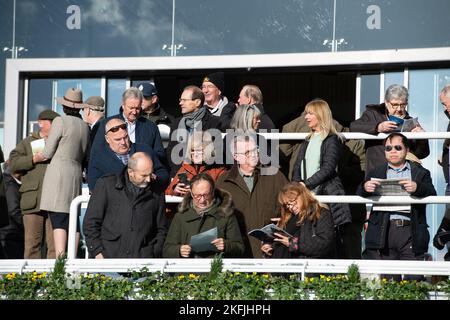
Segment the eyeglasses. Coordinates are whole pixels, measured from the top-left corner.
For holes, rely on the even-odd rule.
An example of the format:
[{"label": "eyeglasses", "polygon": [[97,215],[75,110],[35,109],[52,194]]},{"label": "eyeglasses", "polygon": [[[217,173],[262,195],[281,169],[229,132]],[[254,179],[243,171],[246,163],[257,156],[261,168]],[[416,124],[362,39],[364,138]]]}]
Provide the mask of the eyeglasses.
[{"label": "eyeglasses", "polygon": [[401,109],[406,108],[407,104],[408,103],[393,103],[389,102],[390,106],[394,109],[400,108]]},{"label": "eyeglasses", "polygon": [[187,101],[191,101],[196,100],[191,98],[184,99],[186,98],[181,98],[180,97],[179,102],[183,102],[183,103]]},{"label": "eyeglasses", "polygon": [[256,149],[245,151],[247,152],[241,153],[236,152],[236,154],[240,154],[245,156],[246,157],[257,156],[259,154],[259,150],[258,148],[254,148]]},{"label": "eyeglasses", "polygon": [[205,152],[202,150],[191,150],[191,153],[198,154],[202,154]]},{"label": "eyeglasses", "polygon": [[128,129],[127,128],[127,124],[126,123],[122,123],[122,124],[111,127],[110,129],[106,131],[106,134],[110,132],[113,132],[114,133],[121,129],[124,130]]},{"label": "eyeglasses", "polygon": [[392,151],[394,149],[398,151],[404,150],[402,149],[404,148],[400,145],[396,145],[392,146],[393,145],[389,145],[385,146],[385,151],[388,152]]},{"label": "eyeglasses", "polygon": [[191,192],[191,196],[196,200],[201,200],[203,197],[206,201],[207,200],[211,198],[211,193],[203,194],[195,194]]}]

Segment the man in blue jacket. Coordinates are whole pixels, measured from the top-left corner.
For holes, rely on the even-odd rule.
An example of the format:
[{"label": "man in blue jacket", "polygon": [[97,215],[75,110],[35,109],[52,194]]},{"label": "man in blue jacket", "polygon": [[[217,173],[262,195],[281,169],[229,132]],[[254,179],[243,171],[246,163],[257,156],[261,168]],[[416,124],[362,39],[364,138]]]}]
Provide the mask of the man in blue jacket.
[{"label": "man in blue jacket", "polygon": [[136,143],[131,143],[128,135],[126,123],[122,119],[112,118],[106,124],[105,145],[101,145],[96,151],[91,153],[88,171],[88,182],[89,190],[92,192],[98,179],[106,174],[118,174],[128,163],[130,156],[137,152],[145,152],[151,157],[154,164],[154,176],[153,176],[155,188],[161,188],[165,190],[169,183],[169,173],[166,167],[162,165],[154,150],[146,144]]},{"label": "man in blue jacket", "polygon": [[91,151],[91,159],[93,153],[96,153],[107,145],[104,138],[105,134],[105,124],[112,119],[122,119],[127,125],[127,130],[129,138],[132,143],[145,144],[149,146],[153,150],[155,155],[163,165],[168,167],[168,163],[166,157],[166,153],[163,146],[158,128],[152,121],[140,116],[142,107],[142,101],[143,97],[141,91],[137,88],[131,87],[122,94],[122,103],[119,114],[115,115],[103,120],[99,125],[99,127],[93,141]]},{"label": "man in blue jacket", "polygon": [[[425,204],[413,204],[406,208],[390,209],[382,207],[378,209],[374,206],[369,219],[365,238],[366,250],[367,259],[388,260],[424,260],[424,255],[427,251],[430,237],[427,227]],[[436,191],[432,183],[430,172],[419,164],[405,159],[408,151],[408,139],[400,133],[391,133],[384,141],[385,158],[387,162],[375,168],[366,175],[366,181],[358,188],[358,194],[364,197],[375,195],[381,195],[379,191],[381,182],[372,178],[385,179],[399,178],[399,192],[403,191],[407,194],[419,198],[436,195]]]}]

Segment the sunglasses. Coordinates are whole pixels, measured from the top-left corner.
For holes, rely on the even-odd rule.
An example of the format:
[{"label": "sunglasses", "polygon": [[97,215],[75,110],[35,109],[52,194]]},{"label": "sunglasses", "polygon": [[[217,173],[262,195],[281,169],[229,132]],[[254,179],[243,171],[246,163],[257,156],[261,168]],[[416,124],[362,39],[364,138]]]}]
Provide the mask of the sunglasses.
[{"label": "sunglasses", "polygon": [[401,145],[397,145],[391,146],[392,145],[389,145],[385,146],[385,151],[388,152],[392,151],[394,148],[396,151],[400,151],[404,149],[403,148]]},{"label": "sunglasses", "polygon": [[125,130],[127,129],[127,125],[126,123],[122,123],[122,124],[111,127],[107,132],[106,130],[106,134],[110,132],[113,132],[114,133],[120,130],[121,129]]}]

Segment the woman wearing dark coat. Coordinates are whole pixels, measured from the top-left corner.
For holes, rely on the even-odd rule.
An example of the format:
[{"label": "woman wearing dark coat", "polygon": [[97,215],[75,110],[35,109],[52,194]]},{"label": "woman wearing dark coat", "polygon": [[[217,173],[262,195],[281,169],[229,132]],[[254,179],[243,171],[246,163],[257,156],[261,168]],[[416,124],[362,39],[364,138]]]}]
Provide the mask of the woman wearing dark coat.
[{"label": "woman wearing dark coat", "polygon": [[[213,179],[207,173],[202,173],[192,178],[191,183],[191,192],[187,193],[179,207],[178,211],[172,221],[168,232],[163,251],[163,257],[170,258],[186,258],[190,257],[203,258],[209,258],[220,252],[224,252],[224,257],[230,258],[243,256],[245,250],[237,219],[234,212],[231,196],[227,191],[216,189]],[[191,247],[191,237],[198,234],[212,229],[217,227],[217,238],[212,241],[210,250],[195,252],[195,248]]]},{"label": "woman wearing dark coat", "polygon": [[292,182],[283,187],[278,196],[278,201],[281,206],[281,217],[277,225],[287,231],[293,237],[288,237],[277,233],[273,243],[266,243],[262,245],[261,250],[268,256],[274,258],[334,258],[335,243],[334,224],[330,212],[325,205],[321,204],[302,183]]},{"label": "woman wearing dark coat", "polygon": [[[313,100],[306,105],[305,110],[307,113],[305,117],[309,127],[311,128],[311,133],[300,147],[299,153],[294,167],[292,181],[303,182],[308,189],[319,195],[345,195],[344,189],[336,170],[338,165],[342,150],[342,143],[333,124],[331,111],[327,103],[323,100]],[[351,216],[348,204],[330,204],[330,208],[335,225],[342,225],[351,222]]]}]

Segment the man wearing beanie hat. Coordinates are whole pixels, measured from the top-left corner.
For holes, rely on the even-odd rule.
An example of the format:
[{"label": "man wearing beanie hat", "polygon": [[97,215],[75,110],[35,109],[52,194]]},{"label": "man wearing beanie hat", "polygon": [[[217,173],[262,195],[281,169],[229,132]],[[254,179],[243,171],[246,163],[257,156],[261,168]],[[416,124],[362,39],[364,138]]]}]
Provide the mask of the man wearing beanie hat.
[{"label": "man wearing beanie hat", "polygon": [[52,122],[59,114],[49,109],[41,112],[38,116],[39,131],[30,133],[32,134],[18,143],[15,149],[11,151],[9,159],[10,163],[9,167],[11,172],[18,171],[22,173],[22,185],[20,189],[21,197],[20,205],[23,216],[23,221],[25,232],[25,242],[24,259],[41,259],[41,254],[42,240],[45,233],[47,248],[47,258],[55,259],[55,255],[53,235],[53,231],[48,215],[40,210],[40,203],[44,176],[49,160],[42,162],[35,163],[33,160],[32,142],[42,139],[46,140],[51,128]]},{"label": "man wearing beanie hat", "polygon": [[234,103],[228,101],[227,97],[223,95],[225,89],[224,72],[215,72],[217,73],[212,73],[203,78],[202,85],[201,89],[205,96],[205,105],[212,115],[219,117],[221,124],[220,129],[223,131],[230,128],[229,124],[234,113],[236,109],[236,107]]}]

